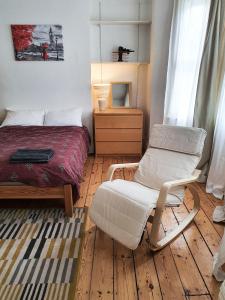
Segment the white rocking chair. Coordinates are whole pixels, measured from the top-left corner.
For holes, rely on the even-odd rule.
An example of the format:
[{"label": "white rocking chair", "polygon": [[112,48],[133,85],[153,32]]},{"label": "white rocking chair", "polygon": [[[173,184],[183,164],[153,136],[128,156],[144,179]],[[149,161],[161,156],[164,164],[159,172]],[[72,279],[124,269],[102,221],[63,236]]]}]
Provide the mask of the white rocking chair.
[{"label": "white rocking chair", "polygon": [[[201,171],[195,169],[201,157],[202,152],[206,135],[205,129],[163,125],[154,125],[150,137],[149,147],[139,163],[133,163],[117,164],[111,165],[108,171],[107,181],[101,184],[95,194],[89,213],[92,220],[100,229],[130,249],[136,249],[140,242],[147,220],[152,223],[150,235],[150,248],[154,251],[158,250],[165,246],[181,232],[193,219],[197,213],[200,207],[200,200],[198,194],[192,186],[188,186],[193,196],[194,204],[193,210],[190,213],[175,229],[160,240],[158,240],[158,235],[162,216],[165,206],[177,206],[183,201],[184,193],[184,187],[189,183],[196,181]],[[130,168],[132,167],[138,167],[134,177],[134,181],[129,181],[118,179],[112,180],[114,171],[119,168]],[[155,210],[154,216],[150,216],[154,208]]]}]

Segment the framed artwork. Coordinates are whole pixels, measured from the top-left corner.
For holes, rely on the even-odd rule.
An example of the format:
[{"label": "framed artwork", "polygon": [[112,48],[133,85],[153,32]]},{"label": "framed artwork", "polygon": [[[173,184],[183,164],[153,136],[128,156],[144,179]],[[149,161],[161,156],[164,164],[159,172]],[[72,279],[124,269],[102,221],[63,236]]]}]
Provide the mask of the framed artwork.
[{"label": "framed artwork", "polygon": [[61,25],[11,25],[11,29],[14,48],[15,58],[18,61],[60,61],[64,60],[63,38]]}]

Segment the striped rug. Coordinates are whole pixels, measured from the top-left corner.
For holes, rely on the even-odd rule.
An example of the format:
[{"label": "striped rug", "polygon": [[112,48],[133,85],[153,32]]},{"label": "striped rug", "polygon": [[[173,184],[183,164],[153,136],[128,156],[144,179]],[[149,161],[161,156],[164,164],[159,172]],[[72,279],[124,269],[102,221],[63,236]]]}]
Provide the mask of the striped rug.
[{"label": "striped rug", "polygon": [[81,254],[85,223],[87,212],[85,208],[75,208],[73,218],[65,217],[63,209],[0,209],[0,299],[3,300],[55,300],[66,300],[74,299],[75,295],[76,282],[78,271],[78,262]]}]

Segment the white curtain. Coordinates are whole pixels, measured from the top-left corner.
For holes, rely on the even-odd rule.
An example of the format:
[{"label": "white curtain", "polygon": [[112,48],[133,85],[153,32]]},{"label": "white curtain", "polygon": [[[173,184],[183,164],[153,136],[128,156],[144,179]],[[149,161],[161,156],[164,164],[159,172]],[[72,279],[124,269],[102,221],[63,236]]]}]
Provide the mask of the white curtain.
[{"label": "white curtain", "polygon": [[164,123],[168,124],[186,126],[193,126],[193,119],[195,102],[198,78],[202,55],[206,32],[210,5],[210,0],[175,0],[175,4],[174,9],[170,42],[169,58],[167,76],[167,80],[165,100],[164,117]]},{"label": "white curtain", "polygon": [[214,137],[213,154],[207,181],[206,190],[209,193],[213,193],[215,197],[222,199],[224,195],[225,191],[225,76],[224,76],[221,94],[219,104],[217,117]]},{"label": "white curtain", "polygon": [[[206,188],[207,193],[213,193],[215,197],[222,199],[225,194],[225,74],[224,76],[222,90],[220,96],[220,100],[219,104],[214,137],[213,154],[208,177]],[[225,273],[224,269],[225,265],[225,233],[220,245],[218,252],[214,256],[213,274],[219,282],[220,281],[225,280]],[[223,206],[217,206],[214,211],[213,216],[213,220],[217,222],[225,222],[225,205]],[[223,293],[225,292],[224,285],[223,287]]]}]

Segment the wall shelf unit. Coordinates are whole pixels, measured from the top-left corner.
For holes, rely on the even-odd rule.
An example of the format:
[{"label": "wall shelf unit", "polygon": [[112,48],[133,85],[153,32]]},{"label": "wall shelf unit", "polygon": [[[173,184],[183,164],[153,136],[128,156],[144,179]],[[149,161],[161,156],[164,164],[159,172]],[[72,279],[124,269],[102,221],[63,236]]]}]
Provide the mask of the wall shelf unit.
[{"label": "wall shelf unit", "polygon": [[150,59],[150,40],[151,18],[151,0],[91,0],[91,16],[90,20],[91,28],[91,61],[96,63],[115,62],[116,60],[115,56],[113,56],[112,52],[117,50],[119,46],[134,50],[134,53],[129,53],[126,63],[149,63]]},{"label": "wall shelf unit", "polygon": [[[91,60],[91,80],[92,84],[97,83],[124,82],[131,82],[132,86],[132,96],[131,107],[137,107],[141,108],[145,106],[146,99],[148,96],[148,88],[150,56],[150,43],[151,21],[151,0],[91,0],[90,28]],[[127,61],[119,62],[117,57],[111,53],[117,51],[119,46],[134,50],[135,52],[129,54]],[[93,93],[93,108],[99,106]]]},{"label": "wall shelf unit", "polygon": [[98,20],[91,20],[91,24],[96,25],[150,25],[151,23],[151,21],[147,20],[138,21],[136,20],[100,20],[102,21]]},{"label": "wall shelf unit", "polygon": [[100,64],[105,65],[109,64],[118,65],[126,65],[128,64],[135,65],[139,66],[137,65],[147,65],[150,63],[148,62],[137,62],[133,61],[123,62],[114,61],[116,62],[110,61],[106,61],[102,62],[98,61],[93,61],[90,63],[95,64]]}]

